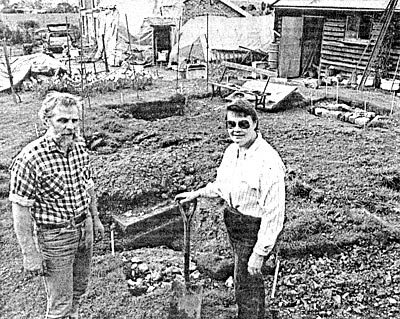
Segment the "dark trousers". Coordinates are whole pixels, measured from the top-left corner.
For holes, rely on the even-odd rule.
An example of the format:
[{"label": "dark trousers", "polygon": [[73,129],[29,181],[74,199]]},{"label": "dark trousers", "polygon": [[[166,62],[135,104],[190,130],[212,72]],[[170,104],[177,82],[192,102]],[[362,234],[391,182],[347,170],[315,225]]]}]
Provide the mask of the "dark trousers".
[{"label": "dark trousers", "polygon": [[238,210],[228,206],[224,210],[224,219],[227,230],[234,254],[234,281],[236,302],[238,306],[238,319],[263,319],[265,311],[265,292],[263,275],[250,275],[247,269],[249,259],[252,253],[257,240],[258,231],[260,227],[261,219],[241,214]]}]

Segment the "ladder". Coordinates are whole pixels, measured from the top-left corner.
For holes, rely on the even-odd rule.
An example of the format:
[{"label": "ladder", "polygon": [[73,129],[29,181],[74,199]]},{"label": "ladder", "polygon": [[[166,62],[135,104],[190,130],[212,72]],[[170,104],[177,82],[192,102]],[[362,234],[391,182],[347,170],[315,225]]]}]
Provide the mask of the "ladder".
[{"label": "ladder", "polygon": [[366,48],[363,53],[364,54],[370,44],[373,45],[368,61],[364,70],[362,76],[360,83],[358,87],[359,90],[363,90],[367,79],[371,71],[371,67],[376,61],[381,52],[383,42],[385,38],[386,34],[394,13],[396,7],[399,0],[390,0],[378,24],[378,28],[374,30],[371,35],[371,38],[370,42]]}]

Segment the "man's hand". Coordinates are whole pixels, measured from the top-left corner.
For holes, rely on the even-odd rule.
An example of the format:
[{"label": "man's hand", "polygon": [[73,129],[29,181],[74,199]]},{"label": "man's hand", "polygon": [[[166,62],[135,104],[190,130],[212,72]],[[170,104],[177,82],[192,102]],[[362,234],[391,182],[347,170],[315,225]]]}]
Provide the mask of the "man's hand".
[{"label": "man's hand", "polygon": [[18,241],[20,245],[22,251],[23,259],[23,267],[28,277],[40,275],[45,275],[47,271],[41,255],[35,242],[33,232],[33,223],[32,218],[30,214],[30,208],[26,206],[21,205],[18,203],[13,202],[12,207],[14,226]]},{"label": "man's hand", "polygon": [[104,227],[101,222],[98,215],[97,204],[97,198],[93,187],[88,190],[88,193],[91,199],[90,206],[90,212],[92,216],[91,220],[92,222],[90,226],[91,227],[93,227],[93,241],[99,241],[103,239],[104,237]]},{"label": "man's hand", "polygon": [[93,216],[93,229],[94,239],[97,241],[103,240],[104,236],[104,227],[101,222],[98,215],[94,215],[96,216]]},{"label": "man's hand", "polygon": [[253,252],[249,259],[248,264],[248,271],[250,275],[262,275],[261,270],[264,260],[264,256],[258,254],[254,252]]},{"label": "man's hand", "polygon": [[23,256],[23,267],[27,277],[29,278],[40,275],[46,275],[47,270],[44,262],[41,255],[38,251],[35,251]]},{"label": "man's hand", "polygon": [[31,273],[35,273],[40,274],[43,270],[43,263],[42,256],[36,251],[32,252],[30,252],[30,253],[23,256],[23,260],[24,270]]},{"label": "man's hand", "polygon": [[188,202],[193,200],[199,197],[200,195],[198,191],[193,191],[191,192],[184,192],[176,195],[174,199],[176,201],[178,201],[182,203],[184,202]]}]

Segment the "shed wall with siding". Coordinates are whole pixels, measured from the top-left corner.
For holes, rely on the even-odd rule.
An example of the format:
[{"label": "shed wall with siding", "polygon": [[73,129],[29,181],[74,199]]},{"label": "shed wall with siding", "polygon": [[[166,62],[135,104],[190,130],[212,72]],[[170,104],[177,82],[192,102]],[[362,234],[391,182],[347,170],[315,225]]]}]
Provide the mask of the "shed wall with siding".
[{"label": "shed wall with siding", "polygon": [[[321,52],[320,68],[323,75],[325,70],[331,66],[348,76],[357,68],[358,75],[362,73],[368,61],[370,51],[372,46],[370,46],[367,52],[363,55],[363,53],[368,44],[368,40],[364,41],[353,41],[345,40],[346,19],[348,15],[354,14],[354,12],[324,11],[317,11],[313,12],[302,10],[282,11],[276,10],[275,30],[280,34],[282,29],[282,16],[323,16],[325,20],[324,23]],[[400,13],[396,13],[393,18],[392,22],[386,36],[392,37],[392,40],[389,53],[387,51],[388,60],[386,64],[386,70],[382,70],[384,76],[394,77],[397,63],[400,56]],[[378,23],[381,13],[376,12],[371,14],[373,17],[373,30],[378,30]],[[276,39],[279,44],[279,37]]]}]

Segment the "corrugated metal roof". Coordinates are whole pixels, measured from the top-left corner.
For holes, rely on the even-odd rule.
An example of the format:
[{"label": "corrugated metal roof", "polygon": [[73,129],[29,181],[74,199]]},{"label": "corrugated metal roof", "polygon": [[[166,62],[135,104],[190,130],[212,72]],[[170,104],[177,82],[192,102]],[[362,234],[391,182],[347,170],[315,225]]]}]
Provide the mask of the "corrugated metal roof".
[{"label": "corrugated metal roof", "polygon": [[[369,11],[374,10],[384,10],[389,2],[389,0],[280,0],[273,6],[276,8],[297,8],[322,9],[320,10],[328,9],[332,9],[365,10]],[[396,9],[396,10],[400,10],[400,3],[398,3]]]}]

